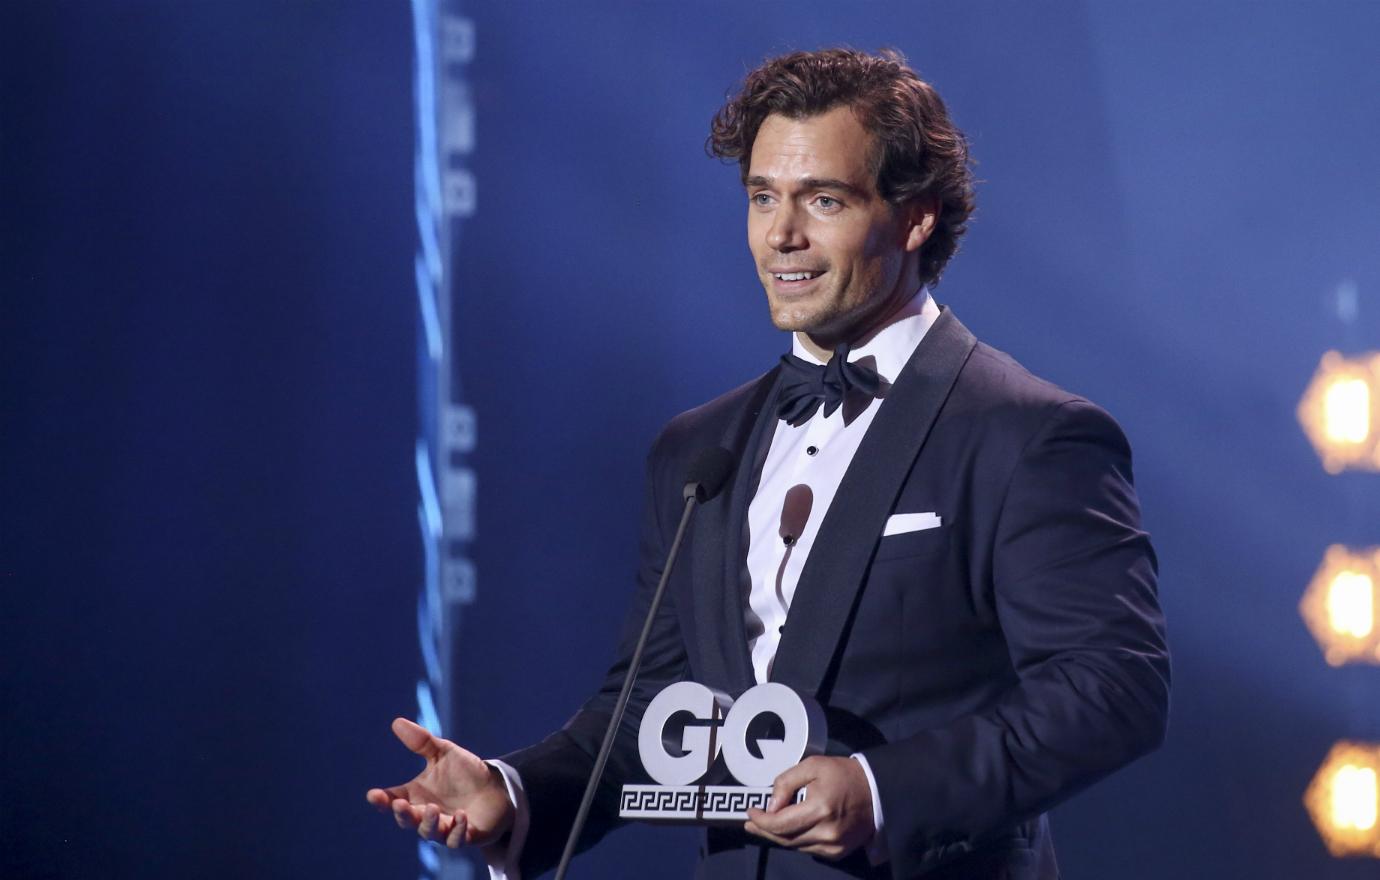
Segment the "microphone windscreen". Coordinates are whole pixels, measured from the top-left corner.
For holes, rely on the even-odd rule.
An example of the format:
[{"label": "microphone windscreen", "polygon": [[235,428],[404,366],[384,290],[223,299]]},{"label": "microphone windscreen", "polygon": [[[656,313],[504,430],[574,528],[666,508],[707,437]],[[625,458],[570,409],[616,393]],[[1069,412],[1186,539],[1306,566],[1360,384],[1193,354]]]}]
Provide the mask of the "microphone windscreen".
[{"label": "microphone windscreen", "polygon": [[687,479],[683,496],[688,499],[693,497],[700,503],[710,500],[720,492],[734,470],[736,463],[733,455],[727,450],[721,447],[707,447],[696,454],[687,471]]}]

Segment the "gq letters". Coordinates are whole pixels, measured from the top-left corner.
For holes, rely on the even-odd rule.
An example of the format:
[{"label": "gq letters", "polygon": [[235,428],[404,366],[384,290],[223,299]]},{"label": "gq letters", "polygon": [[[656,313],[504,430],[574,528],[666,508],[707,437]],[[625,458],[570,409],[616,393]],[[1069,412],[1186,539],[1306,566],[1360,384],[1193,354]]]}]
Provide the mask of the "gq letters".
[{"label": "gq letters", "polygon": [[[645,771],[658,785],[624,785],[620,802],[621,818],[670,822],[742,822],[749,807],[766,808],[775,777],[807,756],[823,753],[827,732],[823,711],[817,702],[780,683],[769,682],[749,688],[735,701],[699,683],[684,681],[667,686],[651,701],[642,717],[638,739],[639,755]],[[721,757],[724,768],[737,784],[706,784],[706,780]]]}]

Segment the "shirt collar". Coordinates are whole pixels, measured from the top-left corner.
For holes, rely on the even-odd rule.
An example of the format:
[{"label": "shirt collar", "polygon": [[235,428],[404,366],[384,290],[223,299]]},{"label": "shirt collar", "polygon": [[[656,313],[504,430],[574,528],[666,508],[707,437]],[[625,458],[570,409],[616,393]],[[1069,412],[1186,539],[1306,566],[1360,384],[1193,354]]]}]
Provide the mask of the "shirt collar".
[{"label": "shirt collar", "polygon": [[[850,349],[848,361],[853,362],[869,356],[875,358],[875,368],[879,375],[888,382],[893,382],[920,342],[941,313],[939,307],[923,286],[912,299],[892,316],[890,323],[874,333],[871,338]],[[809,363],[824,364],[801,343],[798,332],[792,335],[792,353]]]}]

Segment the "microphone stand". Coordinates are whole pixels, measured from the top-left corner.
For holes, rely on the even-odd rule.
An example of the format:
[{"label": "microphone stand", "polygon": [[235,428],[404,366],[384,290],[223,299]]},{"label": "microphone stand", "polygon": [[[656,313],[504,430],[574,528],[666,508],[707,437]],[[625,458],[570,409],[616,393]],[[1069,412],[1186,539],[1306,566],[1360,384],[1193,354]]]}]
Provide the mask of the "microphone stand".
[{"label": "microphone stand", "polygon": [[640,636],[630,661],[623,685],[617,700],[590,778],[585,791],[555,875],[555,880],[564,880],[580,834],[587,819],[596,791],[612,749],[618,727],[625,712],[652,626],[676,558],[696,505],[704,491],[699,482],[692,482],[685,487],[685,506],[660,579],[652,598]]}]

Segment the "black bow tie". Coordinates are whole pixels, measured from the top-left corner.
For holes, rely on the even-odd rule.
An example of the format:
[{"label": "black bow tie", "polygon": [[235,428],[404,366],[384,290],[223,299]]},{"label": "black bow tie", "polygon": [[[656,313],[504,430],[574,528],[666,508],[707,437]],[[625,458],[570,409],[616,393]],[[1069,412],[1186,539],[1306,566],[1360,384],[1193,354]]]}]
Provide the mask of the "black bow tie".
[{"label": "black bow tie", "polygon": [[777,412],[778,417],[795,427],[809,420],[823,403],[826,418],[839,408],[850,391],[854,390],[874,398],[882,386],[879,373],[869,367],[847,361],[849,345],[839,345],[826,366],[812,364],[792,354],[784,355],[781,360],[783,377]]}]

